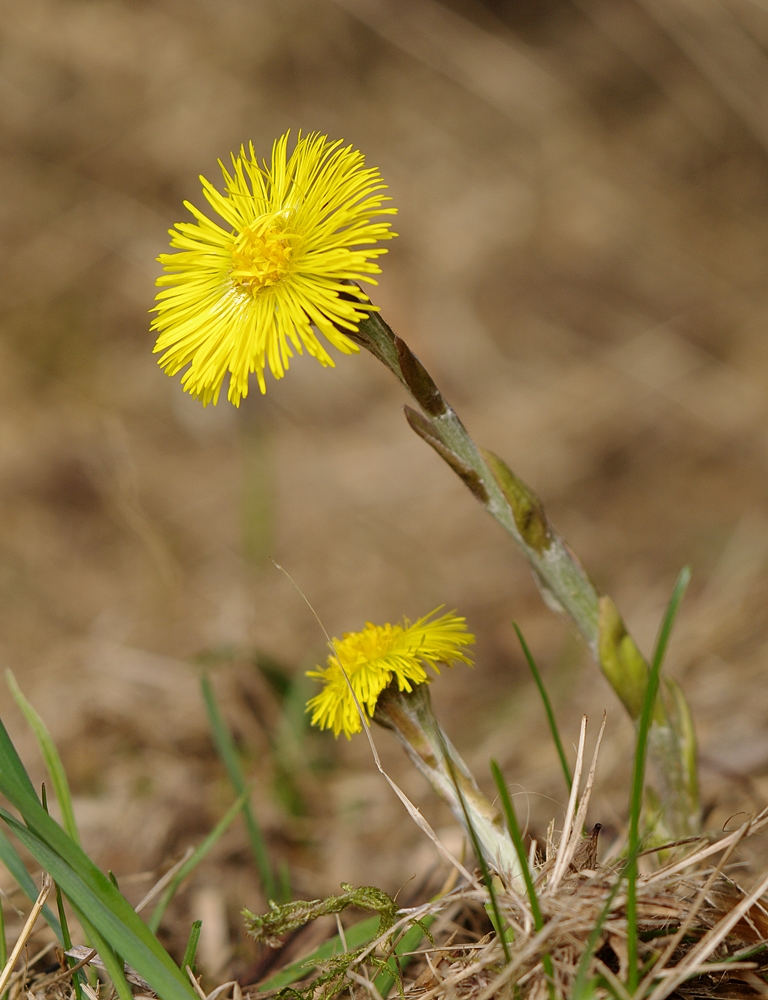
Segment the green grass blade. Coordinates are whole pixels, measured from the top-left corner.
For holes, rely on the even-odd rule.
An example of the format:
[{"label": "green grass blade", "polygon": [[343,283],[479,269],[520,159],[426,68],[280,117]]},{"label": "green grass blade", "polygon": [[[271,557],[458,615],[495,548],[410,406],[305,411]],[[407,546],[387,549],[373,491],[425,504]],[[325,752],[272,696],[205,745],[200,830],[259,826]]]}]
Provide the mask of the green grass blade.
[{"label": "green grass blade", "polygon": [[131,988],[126,979],[123,961],[119,958],[106,940],[90,920],[73,904],[74,911],[94,949],[96,949],[113,984],[120,1000],[132,1000],[133,995]]},{"label": "green grass blade", "polygon": [[618,877],[611,891],[588,938],[581,957],[572,989],[570,1000],[591,1000],[595,996],[594,981],[587,982],[587,978],[590,962],[601,935],[603,927],[610,913],[611,907],[622,883],[625,873]]},{"label": "green grass blade", "polygon": [[664,616],[657,640],[652,660],[638,728],[632,780],[629,813],[628,859],[626,867],[627,887],[627,913],[628,991],[634,993],[639,983],[638,956],[638,938],[636,904],[637,858],[641,846],[640,825],[648,739],[659,687],[661,668],[675,618],[691,576],[690,568],[685,566],[679,575]]},{"label": "green grass blade", "polygon": [[[119,886],[118,881],[112,870],[108,870],[108,876],[110,880],[114,886],[119,892]],[[119,966],[122,971],[125,963],[121,956],[118,952],[115,952],[115,956],[116,962]]]},{"label": "green grass blade", "polygon": [[[58,884],[54,882],[54,886],[57,908],[62,934],[65,954],[72,947],[72,941],[69,932],[68,924],[61,890]],[[77,1000],[82,1000],[81,980],[82,972],[78,969],[73,978],[72,983]],[[42,805],[46,812],[49,812],[45,783],[43,783],[41,788],[42,796]],[[65,959],[70,967],[77,964],[76,960],[70,956]]]},{"label": "green grass blade", "polygon": [[[246,783],[236,746],[220,710],[207,674],[203,674],[201,680],[201,689],[214,744],[237,794],[241,796],[246,787]],[[273,899],[277,895],[275,881],[264,838],[249,803],[243,804],[243,813],[254,857],[260,876],[263,889],[267,899]]]},{"label": "green grass blade", "polygon": [[558,729],[553,709],[547,692],[534,658],[517,623],[513,621],[512,623],[542,700],[553,740],[556,748],[569,793],[572,787],[572,777]]},{"label": "green grass blade", "polygon": [[[530,904],[536,931],[540,931],[544,925],[543,917],[531,874],[520,828],[514,807],[501,771],[497,762],[491,758],[490,766],[493,777],[499,793],[509,832],[517,852]],[[548,978],[548,988],[550,996],[554,998],[554,970],[551,958],[549,954],[543,956],[542,963]]]},{"label": "green grass blade", "polygon": [[387,965],[391,971],[387,972],[382,971],[374,978],[374,985],[382,998],[386,998],[395,983],[401,979],[400,972],[412,961],[413,957],[410,953],[418,948],[424,937],[424,928],[429,928],[436,919],[434,915],[427,915],[419,921],[422,926],[415,924],[409,928],[395,947],[393,956],[388,960]]},{"label": "green grass blade", "polygon": [[[21,858],[13,845],[4,832],[0,829],[0,859],[26,896],[34,903],[38,899],[39,891],[27,870]],[[47,905],[42,909],[42,914],[61,944],[65,944],[61,925]]]},{"label": "green grass blade", "polygon": [[101,935],[146,979],[165,1000],[190,1000],[194,995],[188,982],[166,951],[126,900],[77,844],[44,810],[4,725],[0,722],[0,791],[21,814],[24,824],[2,809],[0,816],[43,868],[49,872],[73,905],[89,915],[91,922],[98,924]]},{"label": "green grass blade", "polygon": [[[102,954],[105,944],[113,954],[117,950],[154,989],[165,1000],[190,1000],[194,995],[174,962],[130,906],[103,874],[99,872],[103,883],[96,892],[88,882],[100,882],[91,876],[88,881],[41,837],[1,808],[0,816],[43,868],[50,873],[68,899],[89,937],[90,942],[98,950],[107,965],[108,955]],[[59,828],[63,837],[72,842]],[[87,858],[88,865],[97,870]]]},{"label": "green grass blade", "polygon": [[[62,893],[57,882],[55,888],[57,907],[62,931],[64,952],[72,948],[72,942],[65,910]],[[79,969],[73,976],[72,983],[75,994],[76,1000],[82,1000],[82,990],[81,986],[83,974]],[[70,957],[66,957],[67,964],[71,967],[77,964],[77,959]]]},{"label": "green grass blade", "polygon": [[[344,946],[339,935],[336,935],[322,944],[307,956],[292,963],[257,986],[260,993],[279,990],[308,976],[312,968],[321,962],[344,952]],[[379,915],[364,919],[345,930],[346,947],[351,951],[367,944],[377,936],[380,922]]]},{"label": "green grass blade", "polygon": [[221,837],[244,806],[251,792],[251,788],[247,786],[216,825],[198,846],[189,858],[180,868],[164,891],[148,922],[151,932],[156,933],[160,925],[162,918],[184,879],[195,869]]},{"label": "green grass blade", "polygon": [[458,780],[453,762],[445,744],[440,728],[437,731],[441,743],[445,760],[464,815],[466,825],[475,854],[481,869],[482,874],[491,902],[491,911],[490,916],[503,950],[506,964],[510,964],[511,958],[507,937],[505,924],[502,917],[495,889],[474,825]]},{"label": "green grass blade", "polygon": [[17,705],[23,714],[36,739],[52,782],[61,813],[64,828],[73,840],[79,844],[80,840],[73,809],[69,783],[59,754],[47,727],[38,713],[21,691],[11,670],[6,670],[6,681]]},{"label": "green grass blade", "polygon": [[4,968],[8,957],[7,942],[4,913],[2,906],[2,902],[0,899],[0,968]]},{"label": "green grass blade", "polygon": [[526,852],[515,810],[498,763],[491,758],[490,768],[499,793],[508,828],[518,855],[535,925],[537,931],[543,927],[543,918],[530,871]]},{"label": "green grass blade", "polygon": [[33,803],[43,809],[36,791],[1,720],[0,721],[0,789],[11,802],[22,801],[31,805]]},{"label": "green grass blade", "polygon": [[192,925],[180,968],[184,971],[189,967],[194,973],[194,965],[196,954],[201,932],[202,920],[195,920]]},{"label": "green grass blade", "polygon": [[[33,785],[10,740],[1,721],[0,724],[0,790],[13,802],[5,787],[13,789],[16,794],[29,797],[40,805]],[[0,829],[0,859],[11,874],[26,897],[33,903],[37,900],[39,892],[16,849],[6,835]],[[59,922],[47,904],[42,909],[43,916],[62,945],[64,940]]]}]

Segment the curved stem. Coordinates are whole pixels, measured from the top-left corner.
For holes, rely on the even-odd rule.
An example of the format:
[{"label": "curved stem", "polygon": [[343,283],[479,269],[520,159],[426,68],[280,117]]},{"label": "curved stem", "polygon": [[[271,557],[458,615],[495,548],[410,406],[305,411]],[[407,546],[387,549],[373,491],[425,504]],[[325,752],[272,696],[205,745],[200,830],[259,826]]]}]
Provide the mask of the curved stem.
[{"label": "curved stem", "polygon": [[[412,429],[441,456],[500,525],[511,535],[526,556],[546,604],[570,618],[580,632],[593,656],[634,721],[638,721],[649,676],[648,665],[626,628],[611,598],[600,595],[575,554],[550,523],[538,497],[497,456],[477,446],[420,361],[376,312],[369,315],[351,338],[375,356],[392,371],[420,407],[421,413],[406,406],[406,416]],[[695,733],[686,700],[675,683],[666,678],[656,704],[648,748],[657,778],[661,834],[676,838],[692,835],[700,829]]]},{"label": "curved stem", "polygon": [[379,724],[394,731],[414,764],[449,807],[464,828],[470,823],[488,864],[495,869],[509,882],[521,876],[519,858],[500,813],[480,790],[472,774],[441,728],[433,712],[428,684],[418,684],[410,693],[398,690],[396,682],[392,682],[378,698],[373,718]]}]

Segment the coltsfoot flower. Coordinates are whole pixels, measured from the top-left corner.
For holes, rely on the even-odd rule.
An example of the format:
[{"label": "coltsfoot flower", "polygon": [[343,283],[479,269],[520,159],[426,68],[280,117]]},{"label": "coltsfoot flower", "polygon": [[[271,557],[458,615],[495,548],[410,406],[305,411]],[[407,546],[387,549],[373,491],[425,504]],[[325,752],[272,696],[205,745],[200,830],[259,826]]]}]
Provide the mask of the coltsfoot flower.
[{"label": "coltsfoot flower", "polygon": [[311,724],[324,729],[332,729],[336,737],[343,732],[348,738],[363,727],[350,687],[368,717],[372,718],[378,697],[394,678],[400,691],[411,692],[414,686],[430,681],[424,666],[428,665],[439,674],[439,664],[452,665],[459,661],[471,665],[472,661],[463,650],[475,642],[475,636],[467,631],[465,619],[450,611],[436,619],[434,611],[412,624],[406,619],[399,625],[377,626],[369,622],[362,631],[345,633],[341,640],[333,639],[327,667],[308,672],[307,676],[317,678],[324,683],[323,691],[308,701],[307,711],[312,712]]},{"label": "coltsfoot flower", "polygon": [[393,237],[388,221],[372,221],[372,217],[395,214],[396,208],[382,206],[391,199],[380,194],[386,187],[377,168],[366,168],[363,153],[316,133],[298,139],[295,149],[288,156],[288,132],[273,144],[271,165],[259,163],[252,144],[232,156],[232,174],[219,160],[224,182],[224,194],[202,176],[203,195],[225,224],[221,226],[187,201],[184,205],[198,221],[177,223],[170,232],[176,252],[158,257],[166,273],[157,279],[158,291],[151,329],[159,333],[154,352],[163,352],[158,362],[171,376],[186,368],[181,380],[185,390],[207,403],[217,401],[225,378],[229,375],[228,399],[237,406],[247,394],[249,375],[255,372],[261,392],[266,392],[264,372],[267,365],[275,378],[282,378],[294,353],[306,351],[327,367],[335,364],[314,330],[344,354],[360,349],[342,331],[354,332],[364,317],[375,308],[357,286],[345,282],[376,281],[370,276],[381,271],[375,260],[387,250],[374,244]]}]

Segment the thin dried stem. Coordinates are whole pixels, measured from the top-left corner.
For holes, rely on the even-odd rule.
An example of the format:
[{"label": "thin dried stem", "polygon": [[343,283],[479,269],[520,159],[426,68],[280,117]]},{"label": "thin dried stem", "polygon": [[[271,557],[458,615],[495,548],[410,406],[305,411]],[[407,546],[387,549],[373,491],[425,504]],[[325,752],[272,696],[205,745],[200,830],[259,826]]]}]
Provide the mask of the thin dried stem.
[{"label": "thin dried stem", "polygon": [[675,952],[706,900],[707,894],[727,863],[732,854],[749,829],[748,821],[737,832],[742,834],[730,844],[719,864],[715,867],[707,880],[699,892],[693,905],[665,950],[651,969],[640,983],[637,992],[640,996],[644,996],[653,979],[659,974],[656,970],[664,970],[668,961]]},{"label": "thin dried stem", "polygon": [[587,716],[585,715],[582,720],[572,787],[565,818],[563,831],[554,868],[547,885],[552,893],[556,890],[566,870],[567,865],[570,859],[566,860],[568,842],[571,836],[573,820],[578,799],[578,793],[583,762],[587,723]]},{"label": "thin dried stem", "polygon": [[[91,949],[86,956],[81,959],[74,965],[69,967],[46,982],[46,988],[68,979],[91,962],[98,954],[95,949]],[[30,964],[34,964],[39,956],[36,956]],[[55,948],[55,941],[50,945]],[[12,977],[10,982],[12,983],[15,977]]]},{"label": "thin dried stem", "polygon": [[348,978],[362,986],[373,998],[373,1000],[383,1000],[381,994],[372,981],[368,978],[350,969],[348,969],[346,973],[347,978]]},{"label": "thin dried stem", "polygon": [[234,996],[236,989],[239,985],[236,980],[232,980],[217,987],[207,995],[206,1000],[218,1000],[227,990],[231,988]]},{"label": "thin dried stem", "polygon": [[[742,838],[741,827],[725,837],[697,851],[678,862],[672,863],[653,874],[644,878],[644,882],[647,886],[652,883],[665,880],[671,876],[699,864],[708,857],[729,847],[731,843]],[[754,834],[768,825],[768,807],[749,823],[749,834]]]},{"label": "thin dried stem", "polygon": [[647,1000],[664,1000],[684,981],[697,973],[699,967],[715,950],[733,928],[768,889],[768,874],[759,883],[755,889],[736,906],[692,948],[667,981],[659,985]]},{"label": "thin dried stem", "polygon": [[139,913],[143,909],[163,890],[167,887],[177,873],[187,862],[194,852],[194,848],[190,846],[178,862],[173,865],[148,891],[135,908],[135,912]]},{"label": "thin dried stem", "polygon": [[191,984],[196,993],[201,1000],[207,1000],[206,996],[192,970],[187,965],[186,972]]},{"label": "thin dried stem", "polygon": [[14,966],[30,935],[47,899],[53,885],[53,881],[48,873],[44,872],[42,878],[42,887],[37,899],[33,906],[16,943],[0,975],[0,996],[2,995],[8,984]]},{"label": "thin dried stem", "polygon": [[567,870],[582,839],[582,831],[588,808],[595,776],[600,749],[606,725],[607,716],[605,712],[596,743],[584,790],[575,819],[571,825],[569,837],[563,853],[563,871]]}]

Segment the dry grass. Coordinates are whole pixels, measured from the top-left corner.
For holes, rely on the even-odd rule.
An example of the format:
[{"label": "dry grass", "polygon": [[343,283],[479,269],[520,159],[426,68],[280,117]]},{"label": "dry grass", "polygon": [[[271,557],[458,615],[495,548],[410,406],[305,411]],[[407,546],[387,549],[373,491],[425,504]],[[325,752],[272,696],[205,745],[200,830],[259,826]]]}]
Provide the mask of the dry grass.
[{"label": "dry grass", "polygon": [[[574,998],[574,986],[601,976],[611,986],[583,996],[627,998],[626,897],[618,864],[600,864],[591,869],[570,865],[559,882],[554,879],[559,850],[549,841],[534,863],[539,904],[546,924],[537,933],[528,898],[510,887],[497,886],[497,901],[511,934],[511,961],[507,964],[497,937],[486,931],[489,894],[475,881],[442,893],[435,902],[403,910],[394,928],[362,951],[347,968],[345,992],[379,1000],[373,981],[378,969],[369,963],[372,952],[387,955],[393,942],[417,919],[434,918],[429,937],[409,958],[401,988],[408,1000],[487,1000],[506,996],[542,1000],[551,994],[542,961],[548,955],[553,965],[555,996]],[[637,889],[638,926],[642,940],[640,958],[648,971],[636,994],[654,1000],[718,997],[730,999],[768,995],[768,987],[762,975],[768,973],[768,910],[762,898],[768,888],[768,874],[746,891],[725,873],[736,848],[768,827],[768,809],[730,833],[697,845],[673,845],[645,854],[664,857],[664,862],[640,877]],[[71,972],[51,963],[51,944],[32,956],[8,979],[15,960],[27,944],[33,921],[22,932],[6,969],[9,999],[72,1000]],[[237,982],[222,983],[206,994],[195,981],[201,1000],[229,997],[263,1000],[276,995],[277,990],[243,992]],[[83,947],[71,952],[84,965],[102,967],[95,953]],[[140,977],[128,975],[138,995],[153,995]],[[573,823],[559,843],[567,845],[581,836]],[[89,1000],[104,994],[104,987],[85,990]],[[316,996],[327,995],[319,986]]]},{"label": "dry grass", "polygon": [[[622,892],[615,893],[616,874],[601,867],[597,872],[570,873],[554,892],[541,891],[540,904],[546,921],[544,929],[536,934],[527,900],[512,892],[500,892],[498,901],[515,934],[511,962],[506,966],[498,941],[485,938],[471,946],[454,947],[462,920],[454,911],[443,932],[446,939],[422,951],[421,964],[409,972],[405,995],[422,1000],[460,996],[480,1000],[512,994],[513,983],[519,987],[518,997],[544,998],[549,995],[541,958],[549,954],[555,970],[556,996],[570,998],[587,946],[595,950],[585,970],[587,981],[598,975],[608,979],[620,997],[626,997],[626,917]],[[768,886],[766,877],[747,895],[720,874],[720,868],[704,867],[693,852],[685,861],[669,866],[678,870],[673,873],[664,868],[638,883],[639,928],[646,939],[640,952],[644,962],[654,962],[659,984],[645,994],[659,1000],[668,997],[716,997],[765,996],[768,990],[757,974],[766,971],[768,960],[763,951],[753,955],[756,943],[763,943],[768,927],[768,912],[758,901]],[[466,889],[461,897],[469,907],[487,902],[487,895]],[[716,851],[726,852],[731,836],[716,845]],[[598,920],[605,919],[596,941],[591,940]],[[765,815],[756,820],[754,830],[761,829],[766,823]],[[603,988],[597,996],[610,996]]]},{"label": "dry grass", "polygon": [[[537,932],[528,897],[497,882],[497,902],[509,930],[511,961],[507,962],[496,934],[477,932],[491,903],[489,893],[474,881],[441,895],[438,901],[404,911],[395,931],[429,915],[436,918],[429,943],[414,952],[402,985],[405,996],[417,1000],[446,1000],[458,997],[477,1000],[505,997],[548,998],[551,984],[558,998],[572,998],[596,977],[608,982],[594,992],[577,995],[627,998],[627,928],[626,897],[621,870],[624,864],[563,865],[581,839],[581,826],[573,815],[557,846],[548,841],[533,867],[544,926]],[[767,809],[728,834],[696,844],[670,844],[644,853],[647,859],[661,857],[665,861],[640,877],[637,887],[637,920],[641,941],[639,957],[646,972],[633,996],[657,1000],[706,997],[731,998],[768,995],[764,974],[768,969],[768,909],[763,898],[768,888],[768,875],[763,875],[749,891],[742,888],[727,874],[734,851],[748,838],[759,834],[768,826]],[[379,945],[386,955],[394,939],[389,931],[359,954],[347,971],[347,980],[360,986],[353,995],[378,997],[371,981],[377,970],[365,962]],[[548,955],[554,969],[554,982],[548,980],[543,963]],[[264,999],[278,991],[252,994]],[[537,858],[535,842],[530,855]]]}]

